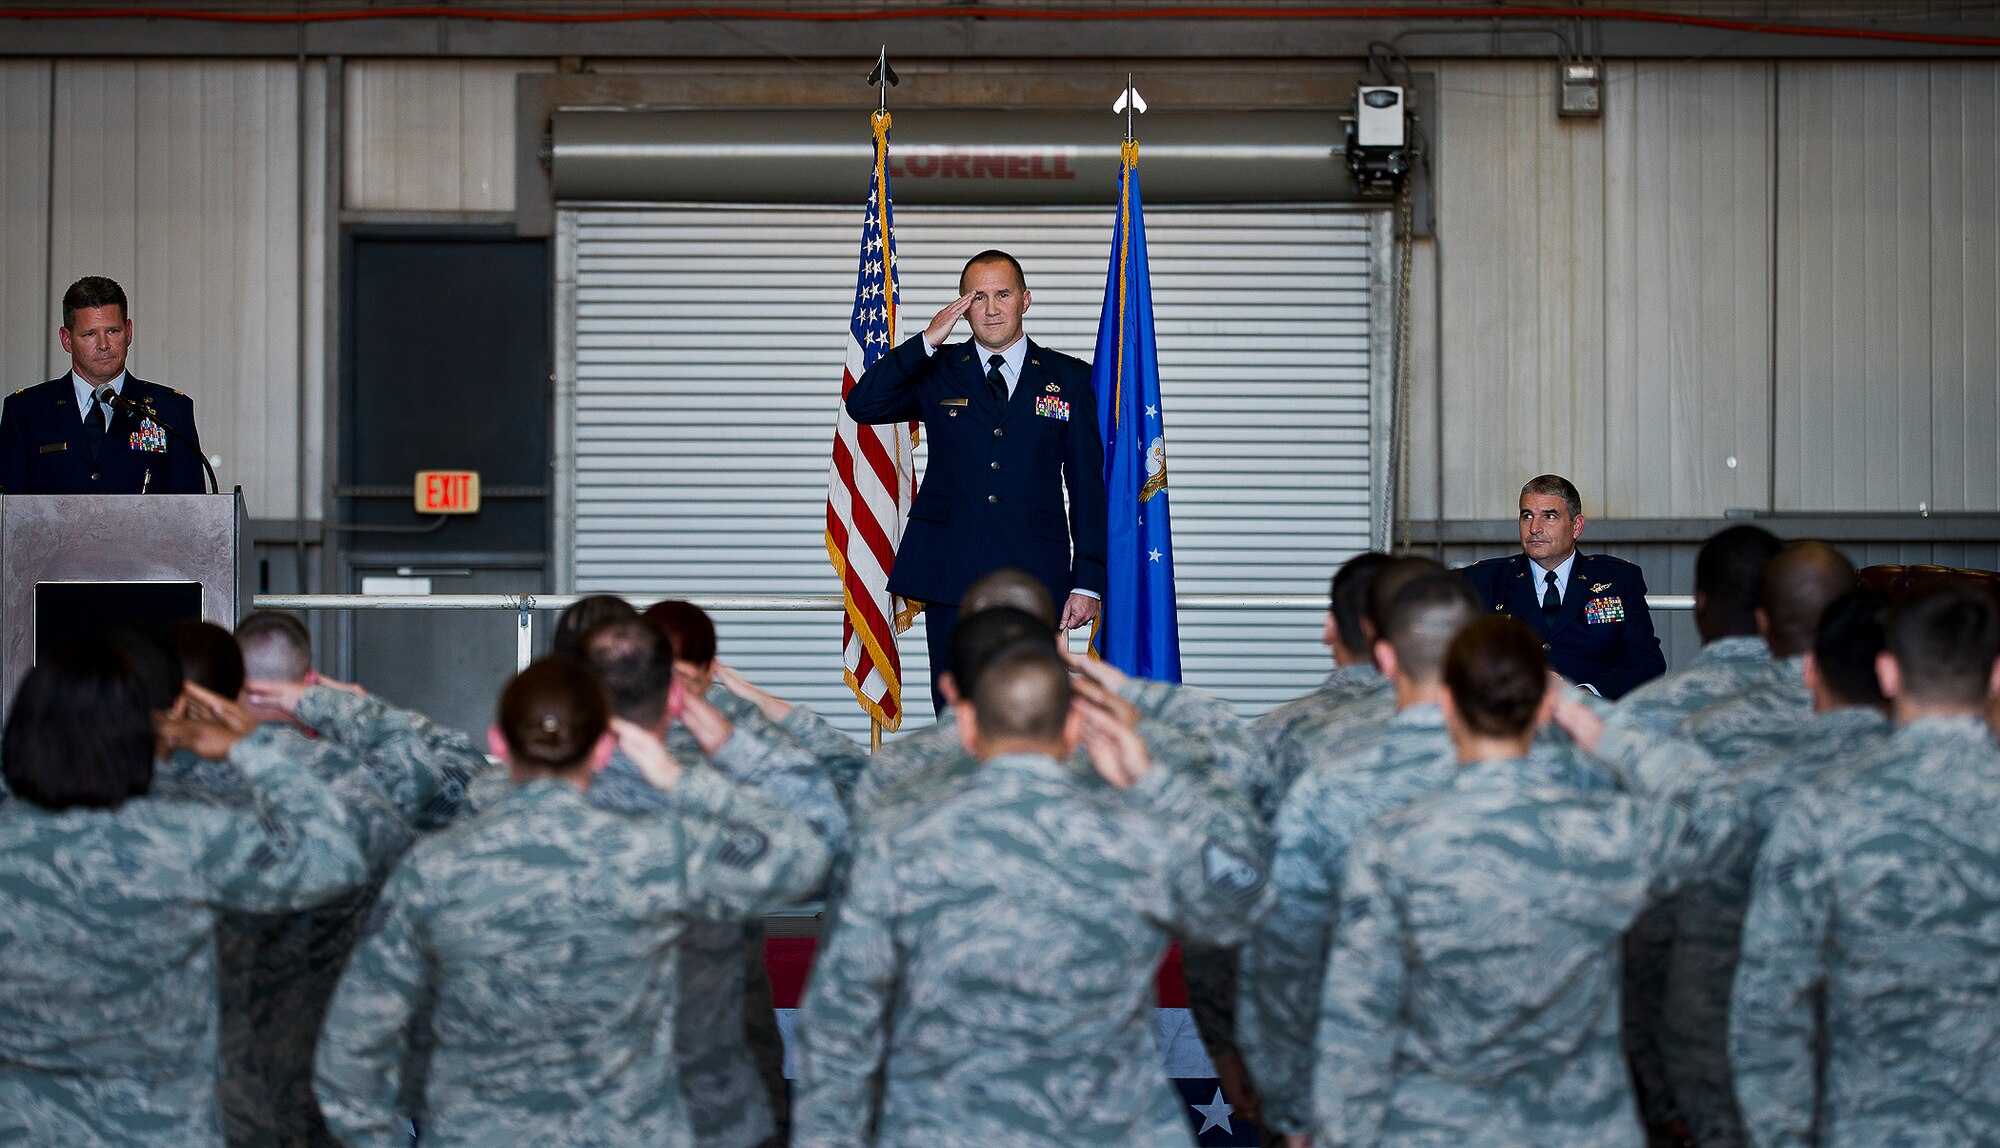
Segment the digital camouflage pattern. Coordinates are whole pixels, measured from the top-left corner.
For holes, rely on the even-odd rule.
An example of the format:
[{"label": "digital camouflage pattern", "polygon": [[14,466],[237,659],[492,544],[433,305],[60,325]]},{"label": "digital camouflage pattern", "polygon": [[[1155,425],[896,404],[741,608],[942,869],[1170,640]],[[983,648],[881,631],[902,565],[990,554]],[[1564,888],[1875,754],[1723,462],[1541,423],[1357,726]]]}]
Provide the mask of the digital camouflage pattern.
[{"label": "digital camouflage pattern", "polygon": [[[750,916],[739,920],[690,921],[678,951],[679,1000],[673,1015],[672,1041],[695,1142],[705,1148],[745,1148],[765,1142],[780,1130],[784,1049],[773,1015],[769,1024],[759,1024],[772,1005],[762,961],[762,921]],[[846,813],[817,759],[789,740],[762,736],[777,725],[745,716],[711,761],[680,725],[672,726],[667,743],[677,759],[693,770],[713,769],[732,781],[759,790],[819,831],[838,833],[840,852],[845,849]],[[589,792],[592,804],[619,812],[703,815],[684,806],[679,789],[662,791],[649,783],[621,752],[596,777]],[[774,1067],[780,1087],[775,1097],[768,1078]]]},{"label": "digital camouflage pattern", "polygon": [[1636,730],[1658,734],[1668,734],[1687,717],[1710,704],[1738,695],[1768,673],[1773,662],[1767,644],[1760,636],[1752,635],[1723,637],[1703,645],[1689,665],[1640,686],[1615,703],[1621,722]]},{"label": "digital camouflage pattern", "polygon": [[489,809],[419,843],[392,874],[336,995],[319,1050],[316,1085],[329,1124],[348,1145],[406,1145],[397,1109],[399,1061],[409,1020],[427,996],[435,997],[431,1025],[435,1034],[422,1117],[425,1144],[472,1146],[644,1144],[669,1148],[695,1143],[679,1087],[671,1032],[678,991],[678,949],[691,919],[739,920],[797,900],[823,880],[827,850],[804,823],[768,799],[707,769],[690,769],[674,788],[684,816],[645,816],[606,812],[564,780],[533,780],[517,786]]},{"label": "digital camouflage pattern", "polygon": [[[1664,1021],[1664,1000],[1679,907],[1672,897],[1649,907],[1634,924],[1625,941],[1622,999],[1623,1037],[1648,1124],[1658,1127],[1670,1119],[1676,1107],[1670,1092],[1660,1034]],[[1616,703],[1615,720],[1628,728],[1657,735],[1668,735],[1686,718],[1711,704],[1738,695],[1771,672],[1772,661],[1767,643],[1758,635],[1723,637],[1704,644],[1690,664],[1633,690]]]},{"label": "digital camouflage pattern", "polygon": [[[497,772],[466,736],[373,696],[314,685],[304,692],[296,717],[320,736],[297,744],[296,765],[327,782],[345,809],[369,873],[361,888],[306,912],[282,914],[224,913],[217,924],[223,1122],[231,1148],[331,1143],[312,1090],[312,1060],[322,1021],[379,885],[422,829],[444,825],[464,811],[468,784]],[[240,772],[227,762],[208,762],[182,751],[161,764],[154,791],[159,795],[240,807],[248,790]]]},{"label": "digital camouflage pattern", "polygon": [[1804,659],[1802,655],[1772,661],[1768,670],[1734,697],[1719,700],[1687,716],[1675,729],[1675,735],[1702,746],[1718,763],[1730,768],[1762,753],[1784,749],[1796,740],[1812,715],[1812,698],[1804,679]]},{"label": "digital camouflage pattern", "polygon": [[1876,754],[1839,773],[1836,783],[1801,790],[1777,817],[1756,867],[1731,1009],[1730,1047],[1741,1113],[1752,1141],[1761,1148],[1939,1148],[2000,1142],[2000,839],[2000,751],[1984,721],[1969,717],[1914,720],[1898,728]]},{"label": "digital camouflage pattern", "polygon": [[1740,1148],[1747,1143],[1736,1106],[1728,1058],[1729,1000],[1737,965],[1754,864],[1774,820],[1794,793],[1859,763],[1877,749],[1889,733],[1889,720],[1877,709],[1853,706],[1815,715],[1800,727],[1790,746],[1760,755],[1732,770],[1731,784],[1745,808],[1730,866],[1685,888],[1678,899],[1679,913],[1666,993],[1661,1045],[1669,1081],[1701,1148]]},{"label": "digital camouflage pattern", "polygon": [[1275,822],[1282,802],[1299,777],[1328,754],[1353,749],[1397,713],[1393,683],[1369,666],[1373,676],[1357,667],[1337,670],[1320,692],[1290,704],[1299,708],[1276,720],[1267,715],[1253,724],[1253,738],[1262,739],[1265,750],[1262,773],[1245,789],[1267,822]]},{"label": "digital camouflage pattern", "polygon": [[1617,1003],[1620,936],[1650,898],[1722,861],[1733,835],[1726,790],[1696,784],[1714,769],[1692,748],[1627,732],[1608,734],[1599,753],[1622,770],[1626,793],[1580,792],[1534,758],[1465,765],[1446,788],[1381,816],[1356,841],[1344,876],[1341,915],[1318,1016],[1313,1086],[1315,1143],[1353,1148],[1455,1148],[1467,1144],[1637,1148],[1643,1144],[1619,1040]]},{"label": "digital camouflage pattern", "polygon": [[337,895],[364,879],[365,869],[344,810],[323,781],[297,766],[307,743],[292,731],[268,728],[252,732],[231,750],[227,765],[241,779],[243,803],[237,808],[148,797],[130,800],[117,810],[47,811],[19,799],[0,805],[0,1143],[76,1147],[154,1144],[219,1145],[223,1140],[217,1093],[218,1038],[215,931],[222,910],[271,913],[296,910]]},{"label": "digital camouflage pattern", "polygon": [[1263,1105],[1264,1125],[1285,1134],[1310,1132],[1314,1027],[1341,897],[1341,877],[1349,848],[1364,826],[1382,814],[1452,782],[1457,759],[1437,705],[1419,703],[1396,712],[1379,733],[1358,747],[1334,742],[1318,743],[1319,757],[1298,776],[1278,813],[1272,875],[1275,901],[1242,950],[1238,1010],[1239,1038]]},{"label": "digital camouflage pattern", "polygon": [[1160,1063],[1156,1032],[1154,973],[1171,935],[1226,945],[1240,940],[1268,893],[1260,855],[1243,849],[1233,831],[1251,812],[1218,808],[1214,798],[1168,769],[1154,767],[1129,790],[1114,790],[1076,766],[1034,754],[992,759],[956,790],[902,823],[863,833],[839,917],[822,944],[797,1027],[794,1146],[875,1144],[887,1148],[965,1144],[991,1148],[1059,1143],[1164,1146],[1194,1143]]}]

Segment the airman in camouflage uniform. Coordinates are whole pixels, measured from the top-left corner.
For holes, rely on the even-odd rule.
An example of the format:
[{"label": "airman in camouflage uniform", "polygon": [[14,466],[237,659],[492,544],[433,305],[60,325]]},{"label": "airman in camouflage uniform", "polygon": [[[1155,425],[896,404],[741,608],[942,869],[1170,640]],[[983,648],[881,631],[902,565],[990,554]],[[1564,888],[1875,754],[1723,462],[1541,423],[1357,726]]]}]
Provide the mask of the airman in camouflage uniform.
[{"label": "airman in camouflage uniform", "polygon": [[737,921],[799,899],[822,881],[828,853],[811,830],[783,808],[711,770],[696,768],[674,785],[678,816],[625,815],[599,809],[567,779],[527,779],[484,813],[419,843],[390,878],[336,996],[319,1052],[317,1087],[329,1124],[350,1146],[405,1144],[396,1109],[398,1059],[407,1022],[426,994],[434,993],[436,1038],[422,1118],[425,1143],[466,1146],[647,1144],[674,1148],[695,1143],[676,1073],[671,1023],[678,997],[677,950],[691,918]]},{"label": "airman in camouflage uniform", "polygon": [[[976,730],[987,760],[964,782],[925,807],[863,833],[837,921],[822,946],[797,1029],[795,1146],[976,1144],[986,1148],[1053,1143],[1192,1145],[1192,1135],[1158,1061],[1153,974],[1171,934],[1225,945],[1240,939],[1267,890],[1261,859],[1213,830],[1250,814],[1217,810],[1209,796],[1169,770],[1149,766],[1136,736],[1126,729],[1112,765],[1094,748],[1099,770],[1124,771],[1129,789],[1084,777],[1058,745],[1070,687],[1052,650],[1014,647],[984,668],[972,696],[980,714],[1052,716],[1056,753],[996,750],[995,745],[1047,744],[1049,730],[1003,742],[985,721]],[[1037,698],[1032,709],[1002,705],[1028,673]],[[1033,671],[1016,670],[1015,661],[1037,658]]]},{"label": "airman in camouflage uniform", "polygon": [[[1693,748],[1623,731],[1606,734],[1598,751],[1622,771],[1625,793],[1579,792],[1529,757],[1469,756],[1446,788],[1378,817],[1355,841],[1343,880],[1340,919],[1318,1011],[1313,1086],[1315,1143],[1348,1146],[1562,1145],[1566,1148],[1634,1148],[1643,1143],[1620,1047],[1617,1004],[1620,936],[1650,897],[1719,861],[1732,835],[1725,793],[1694,803],[1698,780],[1713,768]],[[1488,631],[1508,630],[1524,681],[1536,682],[1546,673],[1537,638],[1512,619],[1484,618],[1466,630],[1466,641],[1484,641]],[[1525,726],[1513,744],[1520,753],[1529,745]],[[1461,756],[1474,745],[1456,730]]]},{"label": "airman in camouflage uniform", "polygon": [[1377,816],[1448,784],[1456,771],[1455,757],[1435,700],[1443,652],[1458,629],[1480,615],[1480,601],[1470,585],[1454,574],[1432,573],[1407,582],[1397,593],[1385,620],[1377,658],[1392,671],[1399,709],[1377,735],[1360,746],[1318,742],[1319,758],[1290,787],[1276,820],[1277,850],[1272,866],[1275,903],[1242,950],[1238,1010],[1239,1034],[1268,1128],[1291,1135],[1310,1131],[1313,1027],[1337,914],[1347,850],[1363,827]]},{"label": "airman in camouflage uniform", "polygon": [[227,754],[230,771],[244,786],[242,808],[148,798],[130,800],[116,810],[46,811],[22,799],[0,804],[0,1143],[62,1145],[221,1144],[223,1136],[217,1104],[218,1020],[214,935],[220,911],[274,913],[298,910],[352,888],[366,872],[346,812],[322,780],[297,765],[311,749],[296,732],[266,727],[244,736]]},{"label": "airman in camouflage uniform", "polygon": [[1730,1048],[1738,1102],[1751,1140],[1761,1148],[1939,1148],[2000,1142],[2000,943],[2000,749],[1983,716],[2000,637],[1993,604],[1979,588],[1950,585],[1912,595],[1892,609],[1883,687],[1895,700],[1897,728],[1880,751],[1838,774],[1836,782],[1801,790],[1776,820],[1757,863],[1731,1007]]}]

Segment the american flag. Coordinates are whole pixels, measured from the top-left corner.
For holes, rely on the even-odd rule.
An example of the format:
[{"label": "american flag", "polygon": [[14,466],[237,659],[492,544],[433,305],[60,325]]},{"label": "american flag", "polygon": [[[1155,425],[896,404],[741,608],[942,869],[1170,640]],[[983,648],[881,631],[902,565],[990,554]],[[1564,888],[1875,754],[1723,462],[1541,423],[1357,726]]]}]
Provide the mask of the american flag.
[{"label": "american flag", "polygon": [[897,293],[892,208],[886,164],[890,115],[874,112],[875,163],[863,223],[855,300],[851,318],[828,488],[826,543],[831,562],[842,581],[844,599],[843,652],[846,680],[863,709],[885,730],[896,731],[902,718],[901,673],[896,634],[909,625],[915,608],[889,593],[887,583],[915,490],[913,449],[916,425],[859,426],[844,410],[845,398],[865,371],[895,344]]}]

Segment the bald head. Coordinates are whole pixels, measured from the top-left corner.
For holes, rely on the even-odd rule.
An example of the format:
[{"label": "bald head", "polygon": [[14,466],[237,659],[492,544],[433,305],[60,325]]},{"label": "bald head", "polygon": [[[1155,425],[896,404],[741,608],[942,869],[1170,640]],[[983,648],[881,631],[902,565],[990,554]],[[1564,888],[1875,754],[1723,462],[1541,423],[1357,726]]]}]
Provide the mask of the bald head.
[{"label": "bald head", "polygon": [[1037,578],[1017,568],[1001,568],[988,573],[973,582],[960,598],[960,619],[967,619],[985,610],[996,607],[1010,607],[1041,619],[1053,632],[1057,618],[1054,603],[1046,586]]},{"label": "bald head", "polygon": [[1850,561],[1837,549],[1818,541],[1799,541],[1786,546],[1767,562],[1760,583],[1758,614],[1773,658],[1795,657],[1811,649],[1822,614],[1831,603],[1855,586],[1855,571]]}]

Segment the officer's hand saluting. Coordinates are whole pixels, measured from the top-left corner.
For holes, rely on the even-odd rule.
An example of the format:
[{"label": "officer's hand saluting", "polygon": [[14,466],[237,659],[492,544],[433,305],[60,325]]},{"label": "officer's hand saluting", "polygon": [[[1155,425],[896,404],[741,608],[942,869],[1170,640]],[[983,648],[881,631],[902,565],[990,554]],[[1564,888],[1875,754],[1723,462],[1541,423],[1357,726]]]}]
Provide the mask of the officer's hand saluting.
[{"label": "officer's hand saluting", "polygon": [[936,314],[924,333],[924,340],[933,351],[942,346],[961,318],[965,315],[973,300],[972,293],[966,293],[947,305]]}]

